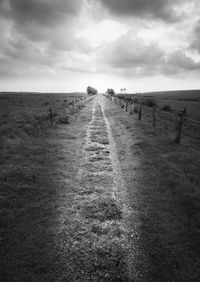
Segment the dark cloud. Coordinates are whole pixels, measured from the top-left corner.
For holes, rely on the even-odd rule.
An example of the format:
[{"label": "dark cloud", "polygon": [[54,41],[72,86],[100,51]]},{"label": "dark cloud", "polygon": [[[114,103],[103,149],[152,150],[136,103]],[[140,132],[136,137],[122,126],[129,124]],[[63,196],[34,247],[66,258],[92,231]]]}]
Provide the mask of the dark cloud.
[{"label": "dark cloud", "polygon": [[199,62],[195,62],[192,58],[188,56],[182,51],[177,51],[168,55],[167,58],[166,63],[162,66],[163,73],[168,74],[178,74],[187,73],[187,74],[191,73],[195,71],[200,71],[200,64]]},{"label": "dark cloud", "polygon": [[[87,41],[80,38],[76,38],[71,35],[68,39],[62,42],[63,38],[58,36],[48,41],[40,42],[35,42],[28,39],[22,34],[15,34],[15,36],[9,37],[4,36],[4,41],[0,48],[0,76],[19,75],[24,75],[32,72],[32,75],[37,74],[45,70],[47,73],[58,69],[65,65],[65,70],[69,66],[70,70],[73,65],[76,57],[77,58],[82,54],[91,52],[91,48]],[[76,65],[81,64],[81,60],[76,58]]]},{"label": "dark cloud", "polygon": [[0,0],[0,35],[1,39],[0,50],[0,75],[9,75],[24,74],[32,71],[38,73],[43,70],[56,69],[65,62],[70,62],[70,68],[75,54],[82,54],[89,53],[93,50],[87,40],[79,37],[75,37],[76,27],[76,20],[81,9],[80,1],[76,0],[17,0]]},{"label": "dark cloud", "polygon": [[[98,0],[95,2],[93,0],[0,0],[0,76],[22,76],[28,73],[31,75],[52,72],[59,69],[86,72],[101,72],[105,73],[110,72],[124,75],[128,74],[143,75],[151,75],[158,74],[175,75],[179,73],[191,73],[199,71],[200,65],[182,51],[177,51],[167,55],[159,46],[157,42],[148,44],[131,31],[120,37],[114,42],[97,47],[92,47],[86,38],[78,37],[79,29],[85,29],[79,21],[81,17],[86,15],[81,13],[84,4],[92,2],[96,8],[96,14],[100,13],[103,5],[111,13],[120,16],[132,16],[162,19],[166,21],[173,21],[177,19],[177,15],[173,7],[182,1],[180,0],[167,0],[163,1],[159,0]],[[191,46],[200,52],[200,20],[195,29]],[[84,20],[87,24],[88,17]]]},{"label": "dark cloud", "polygon": [[149,73],[154,73],[157,68],[164,63],[164,55],[165,55],[164,51],[155,44],[146,45],[144,41],[137,37],[132,34],[127,34],[117,39],[114,43],[110,44],[103,49],[100,54],[101,59],[112,68],[126,70],[130,69],[134,70],[140,73],[143,69],[143,74],[147,68]]},{"label": "dark cloud", "polygon": [[192,42],[190,45],[191,48],[194,49],[200,53],[200,18],[196,25],[194,29],[193,37]]},{"label": "dark cloud", "polygon": [[108,9],[111,14],[113,14],[121,16],[131,16],[153,18],[161,19],[169,22],[178,20],[179,16],[177,14],[174,9],[174,5],[181,3],[185,2],[184,1],[176,0],[122,0],[97,0],[99,1]]},{"label": "dark cloud", "polygon": [[80,4],[78,0],[55,0],[57,1],[51,0],[1,0],[0,4],[1,6],[1,14],[9,18],[11,18],[20,23],[31,22],[39,23],[45,25],[51,25],[59,22],[64,19],[64,20],[71,15],[77,14],[80,9]]},{"label": "dark cloud", "polygon": [[183,74],[187,74],[200,71],[200,63],[195,62],[192,58],[188,56],[182,51],[178,51],[167,54],[156,44],[146,44],[143,40],[129,33],[119,38],[113,43],[108,45],[102,49],[99,55],[99,61],[103,61],[105,65],[111,69],[111,71],[117,71],[125,75],[129,74],[132,75],[137,75],[141,76],[146,75],[148,76],[156,74],[175,75]]},{"label": "dark cloud", "polygon": [[[81,10],[81,6],[79,0],[55,0],[57,1],[51,0],[0,0],[0,17],[5,20],[7,20],[7,25],[12,25],[12,37],[14,33],[19,34],[23,34],[28,40],[35,41],[47,42],[51,41],[55,41],[55,38],[58,38],[58,44],[59,42],[63,45],[64,40],[69,43],[64,44],[68,47],[73,45],[70,41],[74,35],[72,36],[74,32],[73,28],[73,24],[78,14]],[[63,40],[60,38],[63,37]]]}]

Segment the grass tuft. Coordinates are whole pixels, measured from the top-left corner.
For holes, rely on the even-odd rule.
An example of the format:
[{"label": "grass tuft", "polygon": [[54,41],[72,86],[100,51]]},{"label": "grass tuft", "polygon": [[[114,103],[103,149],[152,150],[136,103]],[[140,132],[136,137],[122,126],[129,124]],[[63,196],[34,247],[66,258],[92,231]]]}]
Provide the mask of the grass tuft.
[{"label": "grass tuft", "polygon": [[84,213],[87,219],[88,218],[95,218],[101,220],[99,221],[112,220],[120,220],[122,217],[122,213],[120,207],[119,207],[114,199],[109,197],[99,197],[84,205]]}]

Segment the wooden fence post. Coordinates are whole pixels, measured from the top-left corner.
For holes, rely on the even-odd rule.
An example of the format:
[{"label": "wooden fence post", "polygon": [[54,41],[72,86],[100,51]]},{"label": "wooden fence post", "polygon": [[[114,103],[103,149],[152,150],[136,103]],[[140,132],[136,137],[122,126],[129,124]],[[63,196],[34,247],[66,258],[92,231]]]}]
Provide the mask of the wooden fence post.
[{"label": "wooden fence post", "polygon": [[125,110],[125,106],[126,104],[124,98],[123,100],[123,107]]},{"label": "wooden fence post", "polygon": [[139,107],[138,117],[140,121],[142,117],[142,103],[140,103],[140,109]]},{"label": "wooden fence post", "polygon": [[53,126],[53,115],[51,106],[49,110],[50,112],[50,118],[51,126]]},{"label": "wooden fence post", "polygon": [[128,110],[128,101],[125,101],[125,107],[127,113]]},{"label": "wooden fence post", "polygon": [[157,127],[156,126],[156,108],[154,104],[153,109],[153,128]]},{"label": "wooden fence post", "polygon": [[185,108],[182,113],[179,114],[179,118],[180,117],[178,122],[176,134],[175,140],[176,141],[174,142],[179,144],[181,139],[182,129],[182,127],[184,119],[185,113]]},{"label": "wooden fence post", "polygon": [[135,104],[133,100],[132,103],[131,108],[131,112],[130,112],[133,116],[134,114],[134,108]]}]

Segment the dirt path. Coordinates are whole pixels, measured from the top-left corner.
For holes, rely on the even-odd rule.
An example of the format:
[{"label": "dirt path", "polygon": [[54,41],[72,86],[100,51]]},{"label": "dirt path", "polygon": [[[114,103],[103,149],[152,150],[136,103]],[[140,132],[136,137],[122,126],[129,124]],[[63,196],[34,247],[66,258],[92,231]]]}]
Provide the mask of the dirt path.
[{"label": "dirt path", "polygon": [[[68,267],[71,260],[73,272],[65,268],[57,272],[68,273],[68,281],[78,281],[82,279],[84,281],[141,281],[144,277],[144,269],[139,269],[138,264],[138,257],[142,255],[140,247],[137,243],[137,239],[139,235],[135,227],[134,230],[130,223],[133,219],[133,214],[126,189],[126,185],[123,179],[117,153],[115,142],[113,138],[109,121],[106,116],[104,110],[106,101],[103,96],[99,95],[93,99],[93,103],[91,120],[88,125],[77,177],[79,184],[79,190],[74,197],[73,204],[68,214],[68,220],[66,228],[62,233],[65,238],[68,228],[73,235],[73,239],[68,234],[68,241],[72,241],[71,245],[64,251],[68,253]],[[59,281],[66,281],[66,276],[62,276]]]}]

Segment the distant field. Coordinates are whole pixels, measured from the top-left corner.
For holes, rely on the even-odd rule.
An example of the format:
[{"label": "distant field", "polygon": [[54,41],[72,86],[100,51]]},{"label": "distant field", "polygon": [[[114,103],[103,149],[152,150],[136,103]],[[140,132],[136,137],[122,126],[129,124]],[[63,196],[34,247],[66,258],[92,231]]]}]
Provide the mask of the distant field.
[{"label": "distant field", "polygon": [[160,109],[165,105],[169,105],[173,111],[177,112],[186,109],[186,113],[188,117],[195,119],[199,121],[200,121],[200,90],[185,90],[183,91],[174,91],[152,92],[142,93],[130,94],[126,94],[127,96],[136,97],[147,99],[154,99],[159,107]]},{"label": "distant field", "polygon": [[179,91],[157,92],[140,93],[132,94],[117,94],[116,97],[126,98],[130,98],[138,102],[135,104],[136,110],[139,106],[140,101],[143,105],[148,107],[143,107],[142,114],[142,119],[149,120],[149,123],[152,124],[152,103],[156,104],[156,125],[159,130],[163,132],[163,134],[171,136],[171,140],[173,140],[178,123],[180,118],[179,113],[186,109],[185,119],[183,124],[182,137],[182,141],[189,145],[188,146],[192,145],[196,146],[200,149],[200,90],[189,90],[187,91]]},{"label": "distant field", "polygon": [[3,94],[3,92],[0,96],[0,115],[1,125],[0,129],[1,135],[12,134],[19,136],[26,134],[33,134],[37,132],[42,128],[48,127],[50,124],[49,111],[51,106],[53,113],[55,122],[57,122],[60,117],[70,116],[74,112],[73,105],[70,103],[73,101],[78,101],[82,98],[86,98],[87,95],[82,94],[78,93],[64,94],[43,94],[21,93],[9,93]]}]

